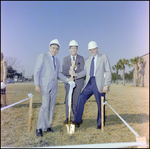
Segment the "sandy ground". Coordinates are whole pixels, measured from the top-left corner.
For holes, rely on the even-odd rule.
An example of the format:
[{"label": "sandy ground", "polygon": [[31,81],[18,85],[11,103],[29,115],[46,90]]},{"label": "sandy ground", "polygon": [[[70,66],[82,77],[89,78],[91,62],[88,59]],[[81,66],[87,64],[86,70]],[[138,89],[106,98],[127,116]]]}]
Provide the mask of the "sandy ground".
[{"label": "sandy ground", "polygon": [[[39,111],[41,104],[41,94],[35,93],[33,83],[23,83],[7,84],[7,105],[9,105],[24,99],[28,98],[28,93],[33,93],[33,107],[32,114],[31,131],[29,134],[27,133],[28,127],[29,105],[29,100],[26,101],[14,106],[14,107],[1,111],[1,147],[35,147],[54,146],[67,145],[90,144],[104,143],[127,142],[136,142],[136,137],[106,104],[106,124],[104,128],[104,132],[96,129],[97,123],[96,121],[97,117],[97,104],[94,95],[86,102],[83,115],[83,124],[78,128],[76,128],[76,132],[71,136],[66,133],[62,133],[63,126],[63,122],[65,119],[65,104],[64,106],[65,92],[63,83],[59,82],[58,90],[53,121],[52,126],[54,133],[43,132],[43,137],[37,137],[35,132],[36,128]],[[109,105],[132,127],[141,137],[144,136],[147,142],[147,147],[149,147],[149,88],[145,87],[136,87],[129,85],[124,86],[122,85],[111,84],[110,92],[106,94],[106,100]]]}]

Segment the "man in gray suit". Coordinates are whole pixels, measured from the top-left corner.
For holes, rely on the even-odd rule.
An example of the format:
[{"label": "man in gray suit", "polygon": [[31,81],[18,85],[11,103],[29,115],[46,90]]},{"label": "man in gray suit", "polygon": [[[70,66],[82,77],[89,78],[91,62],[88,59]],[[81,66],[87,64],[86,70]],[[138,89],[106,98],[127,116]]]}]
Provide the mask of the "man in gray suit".
[{"label": "man in gray suit", "polygon": [[[77,73],[81,72],[84,68],[84,58],[81,56],[77,54],[78,48],[78,44],[75,40],[71,40],[73,41],[70,41],[69,46],[69,50],[71,54],[63,59],[62,73],[68,78],[70,78],[71,77],[69,73],[69,72],[71,65],[72,61],[75,61],[75,67],[74,71]],[[84,84],[84,78],[82,77],[79,79],[75,80],[75,84],[76,84],[75,88],[73,89],[72,98],[71,115],[71,121],[73,120],[75,112],[78,99],[78,97],[80,94]],[[68,96],[70,85],[65,83],[64,86],[65,86],[66,94],[65,98],[66,116],[66,120],[64,122],[66,125],[68,122],[68,98],[67,98]]]},{"label": "man in gray suit", "polygon": [[[101,129],[101,96],[104,96],[104,100],[105,99],[105,95],[109,90],[109,89],[111,82],[111,69],[109,61],[106,55],[104,54],[98,54],[98,47],[95,41],[91,41],[88,45],[88,49],[91,55],[87,60],[86,58],[84,69],[82,72],[74,74],[76,73],[73,70],[69,73],[76,76],[76,79],[80,78],[86,75],[86,79],[85,84],[83,88],[83,90],[79,97],[75,114],[75,117],[73,123],[77,126],[75,127],[79,127],[82,122],[82,118],[84,107],[84,105],[89,98],[94,94],[94,95],[96,99],[98,108],[97,125],[97,129]],[[104,123],[105,121],[105,106],[104,108]]]},{"label": "man in gray suit", "polygon": [[60,45],[57,39],[55,39],[50,42],[49,47],[50,52],[40,54],[37,60],[34,71],[34,81],[35,91],[39,93],[41,92],[42,94],[42,104],[40,109],[39,114],[37,125],[36,134],[38,136],[42,136],[42,130],[44,131],[53,132],[53,130],[51,128],[52,121],[54,113],[56,97],[57,93],[58,81],[57,77],[58,77],[63,81],[66,83],[71,80],[64,76],[60,71],[60,64],[59,60],[55,55],[58,53]]}]

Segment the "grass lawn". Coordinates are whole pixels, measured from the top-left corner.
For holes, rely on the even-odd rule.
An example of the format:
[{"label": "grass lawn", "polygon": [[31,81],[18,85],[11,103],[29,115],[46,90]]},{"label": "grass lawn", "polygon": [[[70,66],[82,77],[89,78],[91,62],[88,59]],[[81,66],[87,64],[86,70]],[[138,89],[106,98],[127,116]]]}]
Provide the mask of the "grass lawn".
[{"label": "grass lawn", "polygon": [[[65,96],[64,84],[60,82],[58,86],[58,91],[56,101],[55,109],[52,126],[54,133],[43,132],[43,137],[36,137],[36,130],[39,111],[41,104],[42,100],[42,96],[34,91],[34,83],[23,83],[7,84],[7,88],[6,92],[7,98],[7,105],[9,105],[24,99],[28,98],[28,94],[31,93],[33,94],[33,103],[31,127],[31,131],[28,135],[28,127],[29,105],[29,100],[26,101],[7,109],[1,111],[1,147],[38,147],[70,145],[89,144],[105,143],[128,142],[136,142],[136,137],[106,104],[106,122],[103,133],[101,130],[96,129],[97,125],[96,118],[97,120],[97,104],[93,95],[86,103],[84,108],[83,119],[83,123],[76,130],[74,134],[70,136],[66,133],[62,134],[63,126],[63,121],[66,119],[65,114],[65,106],[64,102]],[[106,100],[111,107],[142,137],[142,136],[146,137],[147,146],[149,149],[149,88],[145,87],[136,87],[128,85],[125,86],[121,85],[111,84],[110,92],[106,94]]]}]

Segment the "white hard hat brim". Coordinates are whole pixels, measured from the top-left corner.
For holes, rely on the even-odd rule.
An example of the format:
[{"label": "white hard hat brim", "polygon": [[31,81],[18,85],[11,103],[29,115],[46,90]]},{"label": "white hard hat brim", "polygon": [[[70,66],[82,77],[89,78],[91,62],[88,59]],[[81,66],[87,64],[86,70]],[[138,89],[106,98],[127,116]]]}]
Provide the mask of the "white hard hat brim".
[{"label": "white hard hat brim", "polygon": [[49,45],[49,46],[54,45],[58,45],[60,47],[59,41],[56,39],[55,39],[51,41]]}]

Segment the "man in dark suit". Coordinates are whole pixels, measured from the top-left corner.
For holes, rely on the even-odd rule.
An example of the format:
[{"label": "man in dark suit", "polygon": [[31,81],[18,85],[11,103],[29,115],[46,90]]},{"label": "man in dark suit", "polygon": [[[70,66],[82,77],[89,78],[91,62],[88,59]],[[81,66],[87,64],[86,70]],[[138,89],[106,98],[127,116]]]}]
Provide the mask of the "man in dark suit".
[{"label": "man in dark suit", "polygon": [[[78,48],[78,44],[75,40],[71,40],[73,41],[70,41],[69,46],[69,50],[71,54],[63,59],[62,73],[68,78],[70,78],[70,76],[69,71],[72,64],[72,61],[75,61],[75,67],[74,71],[77,73],[81,72],[84,68],[84,58],[81,56],[77,54]],[[80,79],[76,80],[75,81],[76,86],[75,87],[73,90],[72,96],[72,100],[71,115],[71,120],[73,120],[77,104],[78,98],[78,97],[80,94],[84,84],[84,79],[82,76]],[[66,92],[65,98],[66,114],[66,121],[65,119],[64,124],[67,124],[68,122],[68,96],[70,85],[66,83],[64,84]]]},{"label": "man in dark suit", "polygon": [[[105,99],[105,95],[109,90],[109,89],[111,82],[111,69],[109,61],[106,55],[104,54],[99,54],[98,51],[98,47],[96,42],[95,41],[91,41],[88,45],[88,49],[90,53],[91,56],[87,59],[86,58],[84,69],[82,72],[78,73],[75,73],[73,70],[69,72],[77,79],[86,75],[85,86],[84,84],[83,90],[79,97],[76,110],[74,119],[73,124],[75,124],[77,128],[78,127],[79,127],[82,122],[82,118],[84,107],[84,105],[89,98],[94,94],[94,95],[96,99],[98,108],[97,123],[97,129],[101,129],[101,96],[104,96],[104,100]],[[104,123],[105,121],[105,106],[104,108]]]}]

